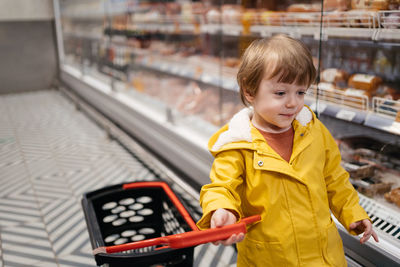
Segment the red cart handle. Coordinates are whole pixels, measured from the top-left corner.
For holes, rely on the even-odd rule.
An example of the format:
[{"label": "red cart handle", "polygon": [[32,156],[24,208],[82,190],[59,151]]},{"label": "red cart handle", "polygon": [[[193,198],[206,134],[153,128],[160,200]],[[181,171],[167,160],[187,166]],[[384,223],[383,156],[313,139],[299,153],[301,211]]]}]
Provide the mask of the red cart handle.
[{"label": "red cart handle", "polygon": [[261,215],[255,215],[243,219],[239,222],[231,225],[199,231],[194,231],[150,239],[113,246],[99,247],[93,250],[93,254],[95,255],[99,253],[113,253],[142,248],[151,246],[162,245],[176,249],[181,248],[190,247],[210,242],[214,242],[220,240],[224,240],[228,238],[233,234],[246,233],[246,224],[254,223],[261,220]]}]

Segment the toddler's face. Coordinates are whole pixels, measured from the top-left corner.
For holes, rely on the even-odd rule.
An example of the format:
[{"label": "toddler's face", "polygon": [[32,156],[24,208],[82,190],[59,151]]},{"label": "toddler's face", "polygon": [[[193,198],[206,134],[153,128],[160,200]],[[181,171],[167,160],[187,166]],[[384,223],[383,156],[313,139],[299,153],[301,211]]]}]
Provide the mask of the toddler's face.
[{"label": "toddler's face", "polygon": [[254,109],[254,116],[252,121],[260,128],[271,132],[279,132],[290,127],[292,122],[303,107],[304,105],[304,98],[307,88],[303,85],[290,84],[278,82],[277,83],[278,77],[271,79],[263,79],[261,82],[256,95],[254,96],[246,96],[247,100],[251,103]]}]

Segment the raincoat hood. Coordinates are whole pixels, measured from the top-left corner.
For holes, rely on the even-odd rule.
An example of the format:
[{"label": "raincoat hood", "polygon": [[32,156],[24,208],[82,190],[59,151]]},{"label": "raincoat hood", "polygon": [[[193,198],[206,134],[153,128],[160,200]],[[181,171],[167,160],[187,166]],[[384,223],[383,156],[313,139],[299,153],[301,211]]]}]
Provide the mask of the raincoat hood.
[{"label": "raincoat hood", "polygon": [[[251,119],[253,115],[253,108],[244,108],[233,116],[229,123],[223,127],[215,134],[210,139],[208,145],[209,151],[214,155],[220,151],[239,148],[257,149],[257,145],[258,141],[262,141],[263,139],[262,135],[258,132],[252,124]],[[314,120],[315,114],[305,105],[298,114],[293,122],[293,126],[295,130],[301,127],[306,131],[306,128],[311,126]]]}]

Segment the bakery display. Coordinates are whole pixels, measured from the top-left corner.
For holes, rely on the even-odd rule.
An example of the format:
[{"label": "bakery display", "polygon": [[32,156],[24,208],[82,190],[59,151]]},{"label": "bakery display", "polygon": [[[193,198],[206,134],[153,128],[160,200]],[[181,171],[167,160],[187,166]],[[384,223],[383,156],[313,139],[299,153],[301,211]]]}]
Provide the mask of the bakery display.
[{"label": "bakery display", "polygon": [[343,70],[335,68],[328,68],[321,71],[321,81],[324,82],[331,83],[337,87],[338,87],[342,88],[346,86],[349,75],[345,70]]},{"label": "bakery display", "polygon": [[385,194],[384,196],[387,201],[396,204],[399,208],[400,206],[400,187],[398,187]]},{"label": "bakery display", "polygon": [[342,167],[350,173],[350,181],[358,192],[380,201],[385,201],[385,204],[393,203],[396,195],[398,190],[394,189],[400,186],[400,162],[398,159],[398,147],[394,147],[387,149],[387,145],[372,139],[363,137],[347,138],[342,140],[338,140],[338,144],[342,155]]},{"label": "bakery display", "polygon": [[376,75],[362,74],[356,73],[358,74],[355,74],[351,75],[348,81],[348,86],[352,88],[363,90],[365,91],[368,96],[372,96],[378,88],[378,86],[382,84],[382,79]]},{"label": "bakery display", "polygon": [[[254,39],[283,32],[297,38],[302,38],[311,49],[315,64],[320,70],[320,83],[309,88],[309,95],[313,102],[317,94],[327,107],[326,111],[331,111],[329,104],[339,109],[384,115],[387,119],[400,124],[400,90],[398,80],[400,76],[400,50],[398,45],[391,46],[391,42],[398,44],[400,25],[399,0],[324,0],[323,5],[322,59],[318,59],[319,32],[321,20],[321,5],[315,1],[286,1],[241,3],[231,1],[218,6],[215,1],[177,2],[141,2],[128,12],[111,14],[106,18],[101,18],[100,26],[94,27],[84,19],[74,23],[70,21],[63,24],[67,37],[65,43],[67,58],[79,66],[89,61],[99,72],[126,84],[125,89],[136,98],[157,108],[167,107],[177,118],[206,125],[221,126],[243,107],[239,100],[235,75],[239,66],[241,52]],[[381,152],[382,144],[379,148],[359,147],[342,150],[343,166],[350,174],[351,181],[358,191],[372,198],[381,199],[393,206],[396,202],[395,197],[400,186],[398,171],[400,166],[397,154],[389,155]],[[84,39],[90,31],[102,37],[89,43]],[[385,42],[380,41],[385,32]]]},{"label": "bakery display", "polygon": [[324,0],[323,3],[324,12],[325,11],[345,11],[349,9],[350,7],[351,1],[349,0]]}]

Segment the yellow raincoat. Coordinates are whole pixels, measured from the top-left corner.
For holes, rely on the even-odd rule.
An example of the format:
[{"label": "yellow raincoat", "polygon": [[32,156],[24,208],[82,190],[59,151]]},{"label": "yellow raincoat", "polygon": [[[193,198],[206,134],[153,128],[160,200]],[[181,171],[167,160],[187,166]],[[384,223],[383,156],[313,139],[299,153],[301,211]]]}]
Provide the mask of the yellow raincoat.
[{"label": "yellow raincoat", "polygon": [[329,132],[308,107],[304,107],[293,122],[294,132],[293,151],[289,162],[282,159],[266,142],[262,135],[251,123],[252,109],[244,109],[235,115],[230,122],[213,135],[209,142],[209,148],[215,159],[210,174],[212,183],[202,186],[200,201],[203,211],[203,216],[197,225],[201,229],[209,228],[212,212],[219,208],[229,209],[241,218],[257,214],[262,215],[262,221],[250,227],[243,241],[237,244],[238,252],[237,266],[249,267],[254,266],[264,267],[269,266],[279,267],[284,266],[346,266],[342,242],[335,224],[331,218],[331,212],[351,234],[360,234],[349,230],[350,223],[368,218],[367,214],[359,204],[358,195],[349,181],[347,172],[340,166],[341,156],[335,141]]}]

